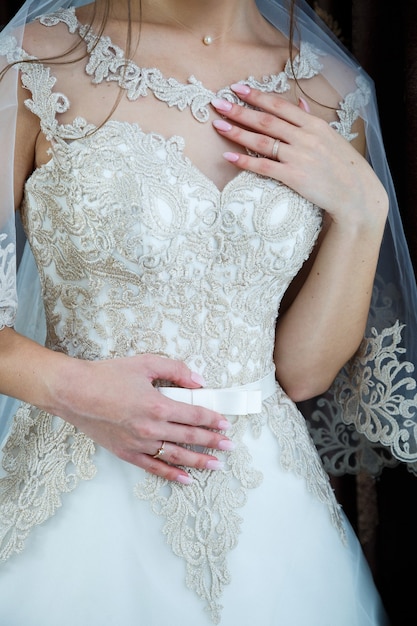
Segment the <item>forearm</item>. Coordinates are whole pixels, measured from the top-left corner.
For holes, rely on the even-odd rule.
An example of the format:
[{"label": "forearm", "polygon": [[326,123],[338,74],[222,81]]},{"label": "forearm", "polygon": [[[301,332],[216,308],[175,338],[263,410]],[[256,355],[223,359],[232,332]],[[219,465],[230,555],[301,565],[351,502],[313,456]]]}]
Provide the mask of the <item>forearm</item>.
[{"label": "forearm", "polygon": [[[49,350],[18,334],[11,329],[0,330],[0,392],[30,403],[70,422],[86,435],[121,458],[161,477],[187,484],[192,480],[182,467],[195,467],[199,469],[218,469],[222,466],[214,455],[189,449],[193,445],[202,448],[229,450],[232,442],[222,433],[230,426],[222,415],[202,407],[187,405],[163,397],[152,384],[155,379],[170,380],[180,386],[190,388],[200,388],[202,380],[183,363],[155,355],[142,355],[95,361],[81,360]],[[154,457],[162,442],[167,442],[167,463]]]},{"label": "forearm", "polygon": [[327,389],[342,366],[354,353],[362,340],[369,309],[375,272],[385,220],[382,213],[374,222],[364,225],[341,227],[332,221],[306,281],[292,304],[277,324],[275,358],[278,380],[290,396],[297,401],[309,398]]},{"label": "forearm", "polygon": [[5,328],[0,333],[0,392],[54,413],[58,410],[57,401],[59,394],[59,380],[66,380],[68,386],[70,383],[69,376],[73,359],[48,349],[21,335],[10,328]]}]

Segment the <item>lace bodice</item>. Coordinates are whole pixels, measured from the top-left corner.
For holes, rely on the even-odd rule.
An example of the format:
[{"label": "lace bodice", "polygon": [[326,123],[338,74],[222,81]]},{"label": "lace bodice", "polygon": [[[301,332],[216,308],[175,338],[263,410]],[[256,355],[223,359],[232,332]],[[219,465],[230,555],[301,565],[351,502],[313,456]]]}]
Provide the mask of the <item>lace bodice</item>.
[{"label": "lace bodice", "polygon": [[243,172],[230,182],[221,192],[183,156],[181,139],[176,137],[166,141],[161,136],[142,133],[138,127],[112,121],[91,137],[59,150],[53,162],[36,172],[27,185],[24,208],[27,232],[41,270],[48,324],[48,342],[55,348],[83,358],[99,358],[145,352],[154,352],[183,359],[196,368],[214,385],[223,386],[255,379],[270,370],[275,322],[281,297],[310,251],[320,227],[320,211],[294,193],[271,180]]}]

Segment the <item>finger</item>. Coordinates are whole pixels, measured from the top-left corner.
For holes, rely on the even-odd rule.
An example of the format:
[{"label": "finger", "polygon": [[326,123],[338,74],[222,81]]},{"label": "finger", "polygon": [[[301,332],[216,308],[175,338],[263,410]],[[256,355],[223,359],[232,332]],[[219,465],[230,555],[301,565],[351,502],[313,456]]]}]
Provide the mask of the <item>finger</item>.
[{"label": "finger", "polygon": [[260,135],[267,138],[274,137],[278,137],[288,143],[292,143],[294,139],[294,133],[299,127],[294,125],[272,113],[257,110],[253,110],[242,106],[232,104],[224,100],[218,99],[214,99],[212,103],[216,110],[221,114],[223,118],[227,117],[229,123],[234,121],[236,129],[238,127],[256,132]]},{"label": "finger", "polygon": [[[148,419],[141,418],[134,421],[130,426],[132,442],[140,442],[140,451],[144,450],[143,446],[145,445],[145,451],[149,454],[155,454],[155,441],[171,441],[186,445],[191,445],[220,450],[231,450],[233,447],[233,443],[223,432],[219,432],[222,426],[231,426],[223,417],[223,422],[217,430],[212,430],[204,426],[184,424],[175,422],[171,416],[170,420],[165,421],[152,418]],[[191,407],[188,405],[184,405],[184,414],[188,410],[192,413],[194,408],[195,415],[199,416],[199,407]],[[182,414],[178,419],[185,420]],[[133,449],[134,444],[130,445]]]},{"label": "finger", "polygon": [[134,416],[129,423],[135,440],[151,442],[157,440],[173,441],[183,444],[196,445],[214,449],[227,450],[231,449],[232,442],[223,433],[231,427],[230,422],[218,413],[202,407],[176,401],[165,397],[154,389],[152,394],[148,394],[145,400],[147,406],[141,405],[141,412]]},{"label": "finger", "polygon": [[162,442],[156,453],[157,454],[149,455],[154,459],[173,465],[188,467],[204,470],[204,469],[219,470],[224,468],[224,463],[214,456],[203,452],[198,452],[189,448],[169,442]]},{"label": "finger", "polygon": [[[292,127],[301,127],[305,124],[310,121],[311,117],[306,115],[306,110],[304,105],[300,106],[291,102],[284,97],[277,94],[270,94],[254,89],[249,88],[245,85],[233,85],[236,94],[238,87],[243,91],[237,95],[245,102],[251,106],[247,107],[232,103],[228,101],[218,98],[214,98],[211,102],[215,109],[220,112],[222,116],[242,125],[265,130],[266,134],[273,134],[267,131],[279,120],[287,125],[288,130]],[[286,127],[284,125],[281,130],[284,131]],[[282,137],[287,140],[286,136]]]},{"label": "finger", "polygon": [[232,163],[241,169],[248,170],[265,177],[273,178],[284,183],[291,187],[290,181],[285,181],[284,170],[285,164],[278,161],[275,161],[270,158],[254,157],[248,155],[235,152],[226,152],[222,154],[226,160]]},{"label": "finger", "polygon": [[305,112],[310,113],[310,108],[307,102],[304,98],[300,97],[299,98],[299,107],[303,109]]},{"label": "finger", "polygon": [[156,475],[171,481],[176,481],[186,485],[190,484],[194,481],[184,468],[188,467],[203,470],[217,471],[224,469],[224,463],[213,456],[195,452],[174,444],[165,444],[165,448],[170,447],[165,461],[148,454],[133,452],[125,452],[121,458],[126,461],[140,467],[148,472]]},{"label": "finger", "polygon": [[141,364],[147,371],[147,378],[152,381],[158,379],[168,380],[182,387],[196,388],[202,386],[206,383],[199,373],[191,371],[184,362],[169,358],[151,354],[140,355]]},{"label": "finger", "polygon": [[[280,118],[294,125],[301,127],[306,121],[305,112],[309,112],[309,107],[305,99],[299,98],[298,106],[291,102],[285,97],[281,95],[268,93],[238,83],[232,85],[231,89],[238,95],[240,99],[256,108]],[[300,108],[300,99],[303,105]]]},{"label": "finger", "polygon": [[275,161],[285,161],[285,151],[287,145],[283,140],[273,137],[249,131],[238,126],[235,126],[224,120],[214,120],[213,125],[219,133],[228,139],[242,146],[251,151]]},{"label": "finger", "polygon": [[[201,427],[224,431],[228,430],[231,424],[222,414],[204,407],[174,400],[166,397],[159,392],[157,388],[153,388],[152,392],[147,395],[141,407],[141,414],[136,417],[143,422],[144,413],[151,418],[150,425],[154,424],[154,427],[159,430],[162,422],[167,425],[171,423],[196,427]],[[162,438],[157,434],[155,437],[152,432],[148,439],[157,439]]]},{"label": "finger", "polygon": [[187,426],[176,424],[168,424],[165,430],[167,433],[166,440],[179,442],[178,443],[225,451],[229,451],[233,449],[234,445],[232,441],[222,433],[220,433],[203,428],[192,426]]},{"label": "finger", "polygon": [[157,459],[153,459],[152,457],[146,454],[130,452],[121,457],[126,461],[141,468],[150,473],[173,482],[178,482],[185,485],[190,485],[193,481],[192,477],[184,470],[173,465],[169,465]]}]

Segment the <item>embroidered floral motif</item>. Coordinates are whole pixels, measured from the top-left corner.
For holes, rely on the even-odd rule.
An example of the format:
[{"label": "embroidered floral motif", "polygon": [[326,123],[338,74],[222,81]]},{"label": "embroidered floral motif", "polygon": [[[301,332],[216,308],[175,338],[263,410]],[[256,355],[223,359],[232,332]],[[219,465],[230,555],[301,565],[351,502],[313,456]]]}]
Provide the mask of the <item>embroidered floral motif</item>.
[{"label": "embroidered floral motif", "polygon": [[[180,485],[170,483],[154,476],[149,476],[145,483],[139,484],[136,489],[136,495],[141,499],[150,500],[153,511],[166,519],[163,532],[174,553],[186,560],[186,584],[205,601],[214,623],[220,623],[221,605],[219,601],[224,585],[230,582],[230,576],[227,566],[227,557],[231,549],[236,547],[240,530],[241,520],[236,511],[247,501],[247,489],[256,487],[262,481],[262,475],[251,468],[250,464],[251,458],[247,449],[241,442],[236,451],[230,454],[228,461],[230,469],[216,473],[215,478],[212,472],[194,470],[188,471],[195,479],[189,489],[182,489]],[[232,435],[236,442],[240,441],[236,426]]]},{"label": "embroidered floral motif", "polygon": [[186,560],[186,583],[205,601],[214,623],[220,623],[221,606],[220,601],[223,588],[230,580],[227,562],[228,553],[237,545],[241,522],[238,512],[248,498],[247,490],[256,487],[262,480],[262,475],[251,467],[251,458],[249,450],[242,442],[242,438],[248,428],[259,435],[259,426],[269,426],[276,436],[280,444],[283,468],[293,471],[307,481],[308,488],[318,499],[327,504],[332,521],[345,541],[345,532],[339,507],[335,501],[328,477],[323,471],[322,465],[306,430],[304,419],[289,399],[279,390],[265,402],[263,415],[244,416],[236,420],[230,434],[237,446],[225,459],[228,469],[219,473],[202,472],[197,470],[188,471],[195,479],[190,488],[183,489],[178,485],[150,475],[145,482],[136,486],[136,495],[140,498],[152,502],[152,511],[166,519],[164,533],[175,554]]},{"label": "embroidered floral motif", "polygon": [[2,465],[7,474],[0,482],[0,560],[6,560],[13,553],[23,550],[25,540],[33,526],[42,523],[54,514],[61,505],[61,495],[74,489],[80,479],[87,480],[92,479],[96,471],[90,459],[94,449],[94,443],[69,424],[59,419],[26,404],[21,406],[15,417],[11,433],[4,447]]},{"label": "embroidered floral motif", "polygon": [[320,61],[320,56],[324,56],[320,50],[312,45],[301,42],[300,45],[300,52],[294,59],[292,63],[288,60],[285,68],[285,72],[288,77],[292,79],[296,78],[298,80],[311,78],[319,74],[323,67]]},{"label": "embroidered floral motif", "polygon": [[[209,118],[209,105],[214,97],[224,98],[235,103],[244,104],[228,86],[216,93],[208,89],[194,76],[190,76],[186,85],[173,78],[166,78],[158,68],[140,68],[130,60],[126,61],[123,50],[112,43],[111,39],[106,36],[98,38],[89,26],[78,25],[78,30],[86,43],[89,56],[86,71],[92,78],[93,83],[99,84],[103,81],[116,82],[127,91],[127,97],[131,100],[147,96],[149,91],[157,98],[172,107],[177,107],[181,112],[189,107],[194,118],[201,122],[207,122]],[[288,79],[294,79],[293,68],[298,79],[314,77],[323,68],[319,60],[320,51],[308,44],[302,44],[293,64],[287,63],[284,71],[265,77],[260,81],[252,76],[240,82],[270,93],[283,93],[289,89]],[[68,9],[40,19],[44,25],[54,25],[60,22],[66,23],[72,33],[76,32],[77,24],[74,9]]]},{"label": "embroidered floral motif", "polygon": [[337,111],[339,121],[330,123],[330,125],[349,141],[352,141],[357,135],[357,133],[351,133],[350,131],[354,122],[358,119],[361,110],[369,102],[370,96],[370,88],[368,83],[362,76],[358,76],[356,80],[357,89],[345,97],[344,101],[340,103],[338,113]]},{"label": "embroidered floral motif", "polygon": [[417,401],[417,393],[409,400],[404,399],[401,389],[416,389],[416,380],[409,375],[414,371],[410,363],[401,361],[399,357],[404,350],[401,346],[401,327],[397,321],[392,327],[384,329],[379,333],[373,328],[373,336],[364,341],[361,348],[349,364],[347,369],[342,371],[335,383],[335,398],[343,408],[344,419],[347,424],[353,423],[360,433],[364,433],[371,442],[379,441],[390,448],[397,458],[412,460],[416,457],[417,430],[415,416]]},{"label": "embroidered floral motif", "polygon": [[[415,411],[417,404],[417,392],[413,365],[405,359],[405,350],[402,335],[406,329],[398,321],[398,315],[393,308],[393,303],[398,301],[398,293],[394,284],[386,284],[377,274],[374,285],[374,295],[365,338],[357,353],[339,374],[330,390],[312,407],[302,407],[303,412],[310,414],[309,428],[327,471],[335,475],[347,473],[355,474],[364,469],[376,476],[386,467],[392,467],[399,463],[397,458],[407,462],[407,469],[417,475]],[[378,319],[380,325],[377,330],[374,325]]]}]

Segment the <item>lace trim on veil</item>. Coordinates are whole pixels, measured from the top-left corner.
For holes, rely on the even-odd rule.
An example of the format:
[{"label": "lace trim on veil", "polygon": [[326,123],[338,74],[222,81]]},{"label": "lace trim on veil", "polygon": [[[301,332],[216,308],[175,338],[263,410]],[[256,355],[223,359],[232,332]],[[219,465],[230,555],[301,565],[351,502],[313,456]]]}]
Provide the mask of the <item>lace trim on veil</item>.
[{"label": "lace trim on veil", "polygon": [[0,330],[6,327],[12,327],[15,321],[17,305],[17,299],[15,286],[16,268],[16,246],[14,242],[7,243],[8,234],[4,233],[0,233],[0,283],[2,290],[2,302],[4,303],[0,309]]}]

